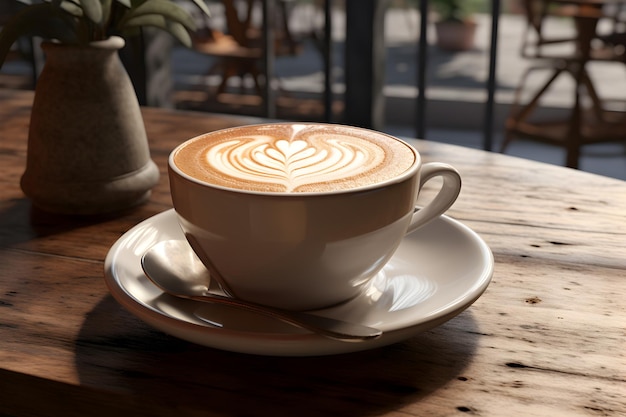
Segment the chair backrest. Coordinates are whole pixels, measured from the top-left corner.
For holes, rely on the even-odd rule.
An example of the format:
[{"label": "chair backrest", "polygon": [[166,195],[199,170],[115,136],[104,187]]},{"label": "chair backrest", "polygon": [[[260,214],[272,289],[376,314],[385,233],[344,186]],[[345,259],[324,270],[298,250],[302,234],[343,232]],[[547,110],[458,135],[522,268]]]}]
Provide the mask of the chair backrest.
[{"label": "chair backrest", "polygon": [[546,14],[548,5],[548,1],[532,0],[522,0],[521,4],[522,3],[527,21],[528,27],[534,29],[537,34],[542,34],[542,28],[543,20]]},{"label": "chair backrest", "polygon": [[548,30],[547,23],[548,19],[559,16],[559,9],[568,6],[562,6],[555,3],[550,0],[522,0],[521,2],[526,20],[526,29],[523,35],[520,53],[524,58],[555,59],[568,59],[574,57],[576,39],[575,34],[555,34]]}]

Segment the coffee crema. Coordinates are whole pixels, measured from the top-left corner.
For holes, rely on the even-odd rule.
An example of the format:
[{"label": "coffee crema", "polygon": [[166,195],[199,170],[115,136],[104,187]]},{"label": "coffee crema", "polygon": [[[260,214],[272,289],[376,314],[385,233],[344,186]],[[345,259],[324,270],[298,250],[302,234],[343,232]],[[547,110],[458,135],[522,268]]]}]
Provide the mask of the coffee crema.
[{"label": "coffee crema", "polygon": [[184,173],[203,182],[234,189],[265,192],[325,192],[339,190],[347,190],[378,183],[395,178],[405,172],[414,164],[416,156],[412,149],[401,141],[387,135],[364,129],[335,125],[315,124],[279,123],[277,124],[245,126],[212,132],[193,139],[178,148],[174,155],[174,163]]}]

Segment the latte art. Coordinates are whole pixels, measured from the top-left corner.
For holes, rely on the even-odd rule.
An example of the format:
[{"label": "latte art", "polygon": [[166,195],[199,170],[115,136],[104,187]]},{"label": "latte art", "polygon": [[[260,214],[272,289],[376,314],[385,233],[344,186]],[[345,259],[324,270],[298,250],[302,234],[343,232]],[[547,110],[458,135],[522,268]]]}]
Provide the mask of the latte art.
[{"label": "latte art", "polygon": [[352,144],[343,142],[339,139],[329,139],[315,147],[303,140],[278,140],[274,144],[272,138],[257,137],[226,142],[213,147],[206,153],[206,163],[225,175],[248,181],[272,184],[280,184],[287,192],[291,192],[303,186],[326,181],[334,181],[356,176],[379,164],[384,157],[384,151],[369,142],[367,148],[356,148]]},{"label": "latte art", "polygon": [[331,125],[275,124],[277,125],[252,126],[216,132],[197,138],[177,151],[175,158],[176,165],[187,174],[203,181],[226,187],[258,191],[293,192],[329,191],[336,189],[348,189],[380,182],[398,175],[405,171],[413,164],[415,156],[409,147],[397,140],[384,135],[358,129],[348,129]]}]

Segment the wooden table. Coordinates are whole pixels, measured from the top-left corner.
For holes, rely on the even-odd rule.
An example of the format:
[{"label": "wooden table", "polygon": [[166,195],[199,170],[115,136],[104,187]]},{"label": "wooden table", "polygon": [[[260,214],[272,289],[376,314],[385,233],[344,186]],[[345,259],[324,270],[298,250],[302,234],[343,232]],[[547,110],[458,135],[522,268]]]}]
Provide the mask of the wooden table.
[{"label": "wooden table", "polygon": [[404,342],[375,350],[335,356],[302,358],[259,357],[215,350],[179,340],[154,330],[121,308],[108,292],[103,281],[103,261],[111,245],[134,224],[171,207],[166,171],[166,156],[176,144],[201,132],[254,121],[239,117],[149,109],[144,112],[153,158],[164,173],[149,203],[115,217],[81,219],[53,216],[34,211],[19,189],[19,178],[24,168],[31,93],[0,91],[0,384],[0,414],[15,416],[123,416],[283,415],[287,416],[374,415],[399,416],[621,416],[626,415],[626,182],[508,156],[437,143],[415,141],[425,160],[452,162],[461,172],[465,187],[449,214],[474,229],[487,241],[495,256],[495,273],[490,287],[473,306],[447,323]]}]

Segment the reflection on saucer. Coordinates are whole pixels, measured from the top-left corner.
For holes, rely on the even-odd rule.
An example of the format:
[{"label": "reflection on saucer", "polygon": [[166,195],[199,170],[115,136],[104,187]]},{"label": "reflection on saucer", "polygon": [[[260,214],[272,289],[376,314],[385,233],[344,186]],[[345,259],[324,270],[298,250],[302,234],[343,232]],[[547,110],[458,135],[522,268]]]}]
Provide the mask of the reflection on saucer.
[{"label": "reflection on saucer", "polygon": [[419,275],[413,274],[402,274],[395,271],[398,269],[396,264],[388,264],[372,279],[372,284],[368,290],[367,294],[377,306],[391,312],[406,309],[414,306],[430,298],[437,291],[437,286],[435,282]]}]

